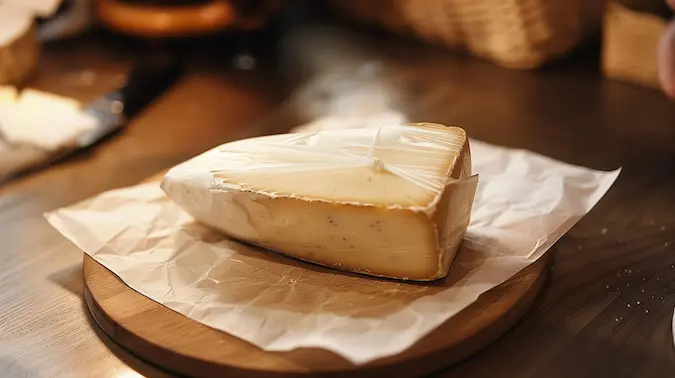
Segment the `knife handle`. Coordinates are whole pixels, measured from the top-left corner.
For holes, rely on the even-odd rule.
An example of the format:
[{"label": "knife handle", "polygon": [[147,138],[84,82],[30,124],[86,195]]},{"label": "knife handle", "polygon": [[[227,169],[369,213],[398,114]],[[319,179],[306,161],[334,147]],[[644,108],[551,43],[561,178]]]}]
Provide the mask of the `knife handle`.
[{"label": "knife handle", "polygon": [[125,85],[118,90],[115,94],[116,99],[122,103],[122,111],[126,119],[132,119],[138,112],[144,108],[158,96],[166,90],[179,78],[183,71],[183,66],[176,58],[168,55],[161,54],[157,54],[140,58],[130,72]]}]

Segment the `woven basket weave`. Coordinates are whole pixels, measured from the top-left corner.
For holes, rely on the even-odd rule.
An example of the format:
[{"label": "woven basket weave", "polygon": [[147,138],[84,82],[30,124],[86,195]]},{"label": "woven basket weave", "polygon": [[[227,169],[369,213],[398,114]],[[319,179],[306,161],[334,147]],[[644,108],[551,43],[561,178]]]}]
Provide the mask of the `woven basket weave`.
[{"label": "woven basket weave", "polygon": [[637,11],[626,6],[631,4],[625,4],[615,1],[610,1],[607,7],[603,29],[602,71],[606,77],[617,80],[653,88],[660,89],[657,55],[659,41],[667,27],[667,15],[660,14],[655,5],[664,5],[664,1],[651,0],[652,9],[648,8],[650,1],[639,1],[644,9]]},{"label": "woven basket weave", "polygon": [[365,22],[376,24],[394,32],[416,36],[428,42],[467,51],[473,55],[485,58],[506,67],[523,69],[539,67],[547,62],[568,52],[585,38],[600,29],[604,0],[329,0],[332,7],[338,11]]}]

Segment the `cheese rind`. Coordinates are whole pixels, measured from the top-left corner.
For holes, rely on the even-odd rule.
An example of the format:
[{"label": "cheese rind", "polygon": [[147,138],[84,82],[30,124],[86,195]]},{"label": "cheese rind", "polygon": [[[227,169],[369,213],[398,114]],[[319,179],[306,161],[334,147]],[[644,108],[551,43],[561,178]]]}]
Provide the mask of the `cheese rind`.
[{"label": "cheese rind", "polygon": [[279,135],[242,140],[217,147],[170,170],[162,181],[162,187],[172,200],[198,220],[230,236],[292,257],[339,269],[392,278],[416,280],[432,280],[445,276],[467,228],[477,180],[472,176],[468,140],[463,129],[432,124],[415,124],[368,129]]}]

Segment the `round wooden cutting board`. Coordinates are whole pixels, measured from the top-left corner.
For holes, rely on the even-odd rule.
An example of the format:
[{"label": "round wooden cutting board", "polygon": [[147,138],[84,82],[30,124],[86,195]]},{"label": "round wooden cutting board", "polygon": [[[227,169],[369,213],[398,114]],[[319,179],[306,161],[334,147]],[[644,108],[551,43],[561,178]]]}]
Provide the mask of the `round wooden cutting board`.
[{"label": "round wooden cutting board", "polygon": [[548,257],[543,257],[501,285],[485,293],[474,303],[407,350],[400,354],[357,366],[328,351],[316,349],[302,349],[289,352],[266,352],[242,340],[194,321],[132,290],[110,271],[85,254],[84,261],[85,299],[93,317],[106,334],[122,346],[141,358],[182,375],[204,377],[255,377],[275,375],[300,377],[334,375],[347,373],[351,377],[370,377],[381,375],[392,377],[411,377],[433,372],[453,364],[479,351],[508,331],[528,309],[542,286],[546,276]]}]

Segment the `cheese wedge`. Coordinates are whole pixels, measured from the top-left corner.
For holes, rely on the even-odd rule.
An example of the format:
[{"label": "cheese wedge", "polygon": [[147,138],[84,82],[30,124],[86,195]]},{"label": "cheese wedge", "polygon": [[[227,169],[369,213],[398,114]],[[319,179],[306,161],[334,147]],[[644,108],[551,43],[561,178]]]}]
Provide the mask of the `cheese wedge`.
[{"label": "cheese wedge", "polygon": [[478,177],[471,176],[471,157],[466,133],[460,128],[425,123],[365,129],[354,129],[278,135],[241,140],[221,145],[171,169],[162,180],[161,187],[173,201],[199,221],[237,239],[299,259],[338,269],[383,277],[414,280],[434,280],[446,275],[468,225]]}]

